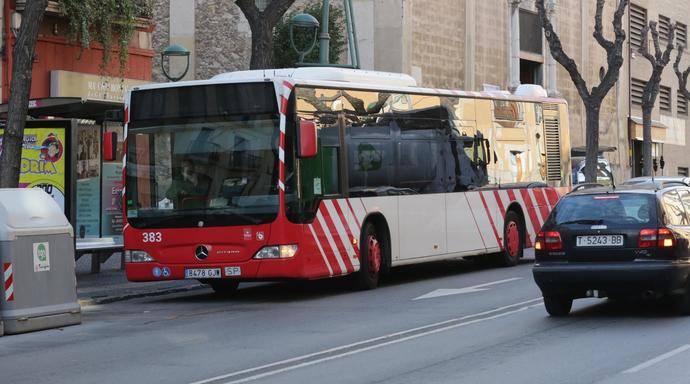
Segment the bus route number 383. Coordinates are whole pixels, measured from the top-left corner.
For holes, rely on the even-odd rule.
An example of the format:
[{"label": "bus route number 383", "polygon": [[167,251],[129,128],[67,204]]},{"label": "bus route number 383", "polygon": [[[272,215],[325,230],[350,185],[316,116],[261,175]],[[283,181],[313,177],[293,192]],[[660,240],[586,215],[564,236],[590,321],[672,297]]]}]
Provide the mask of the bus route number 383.
[{"label": "bus route number 383", "polygon": [[162,242],[162,233],[160,232],[144,232],[143,235],[143,242],[146,243],[158,243]]}]

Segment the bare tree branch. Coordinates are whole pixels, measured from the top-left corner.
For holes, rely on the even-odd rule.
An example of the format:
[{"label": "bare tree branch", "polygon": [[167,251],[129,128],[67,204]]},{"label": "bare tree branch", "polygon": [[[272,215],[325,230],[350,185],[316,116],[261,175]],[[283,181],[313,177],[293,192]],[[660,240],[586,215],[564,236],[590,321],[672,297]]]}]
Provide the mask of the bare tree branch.
[{"label": "bare tree branch", "polygon": [[291,7],[295,0],[273,0],[264,12],[267,20],[270,25],[275,25],[280,19],[287,11]]},{"label": "bare tree branch", "polygon": [[605,4],[605,0],[597,0],[597,6],[595,16],[595,28],[592,36],[607,53],[607,69],[602,68],[599,85],[593,87],[590,91],[574,60],[564,52],[561,42],[552,25],[546,13],[544,0],[535,0],[535,5],[542,23],[542,27],[552,55],[555,60],[564,67],[569,74],[583,102],[586,112],[586,139],[587,149],[585,171],[586,182],[596,182],[597,161],[599,144],[599,118],[601,105],[605,97],[617,81],[623,62],[623,44],[626,38],[622,19],[628,4],[628,0],[619,0],[612,22],[615,37],[613,41],[606,39],[603,33],[603,11]]},{"label": "bare tree branch", "polygon": [[[651,75],[644,88],[642,99],[643,125],[643,173],[646,177],[652,175],[652,152],[651,145],[652,141],[651,136],[651,116],[653,108],[660,90],[661,77],[664,70],[670,61],[670,56],[673,49],[673,44],[675,37],[675,24],[670,24],[667,45],[663,51],[661,50],[659,33],[656,21],[650,21],[643,30],[642,39],[642,45],[639,51],[650,63],[652,67]],[[649,53],[648,37],[650,33],[653,41],[654,54]]]},{"label": "bare tree branch", "polygon": [[[602,101],[606,95],[618,80],[620,69],[623,63],[623,44],[626,38],[626,34],[622,25],[622,19],[629,0],[620,0],[614,15],[612,23],[615,35],[615,39],[613,43],[608,49],[604,46],[607,54],[607,61],[608,67],[604,76],[600,83],[600,85],[592,89],[592,97]],[[596,7],[603,6],[604,0],[598,0]]]},{"label": "bare tree branch", "polygon": [[272,0],[266,7],[264,11],[260,11],[256,5],[254,0],[235,0],[235,4],[240,8],[248,22],[252,33],[252,54],[250,64],[251,69],[272,68],[273,36],[273,29],[283,15],[296,0]]},{"label": "bare tree branch", "polygon": [[649,51],[648,46],[649,46],[648,39],[650,27],[651,23],[645,26],[642,31],[642,38],[641,45],[638,51],[644,57],[654,66],[656,59]]},{"label": "bare tree branch", "polygon": [[593,35],[596,40],[604,49],[608,50],[613,48],[614,43],[606,39],[603,35],[603,29],[602,20],[603,8],[605,4],[605,0],[598,0],[597,3],[595,18],[595,27]]},{"label": "bare tree branch", "polygon": [[235,3],[240,9],[243,13],[249,22],[251,28],[251,26],[253,21],[258,19],[260,16],[260,12],[255,3],[254,0],[236,0]]},{"label": "bare tree branch", "polygon": [[569,74],[582,99],[588,99],[590,95],[586,82],[582,77],[574,60],[564,52],[560,39],[554,30],[553,26],[548,18],[544,4],[544,0],[536,0],[535,3],[549,46],[552,55],[555,60],[564,67]]},{"label": "bare tree branch", "polygon": [[688,78],[690,75],[690,65],[686,70],[681,72],[680,68],[680,64],[683,54],[685,48],[682,44],[678,44],[677,49],[678,49],[678,53],[673,67],[679,82],[679,91],[685,96],[686,100],[690,100],[690,91],[687,86]]},{"label": "bare tree branch", "polygon": [[39,31],[49,0],[34,0],[26,3],[21,25],[15,42],[9,95],[7,125],[3,135],[2,144],[2,150],[0,154],[0,188],[16,188],[19,183],[21,155],[25,124],[28,111],[35,49]]}]

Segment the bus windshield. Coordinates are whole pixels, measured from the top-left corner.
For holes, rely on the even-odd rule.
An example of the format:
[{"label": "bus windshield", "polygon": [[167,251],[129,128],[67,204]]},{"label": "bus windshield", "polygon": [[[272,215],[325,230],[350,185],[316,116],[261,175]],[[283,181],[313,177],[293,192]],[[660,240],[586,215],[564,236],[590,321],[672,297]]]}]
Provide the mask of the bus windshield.
[{"label": "bus windshield", "polygon": [[[179,94],[180,87],[174,95],[158,95],[160,103],[176,99],[167,106],[182,105],[185,99],[198,107],[186,105],[181,114],[167,108],[162,118],[154,112],[135,111],[145,105],[138,104],[134,92],[132,99],[132,118],[128,132],[128,147],[126,177],[127,219],[134,227],[145,228],[238,225],[266,223],[274,220],[278,211],[277,173],[279,122],[273,87],[254,84],[255,89],[240,89],[237,84],[218,87],[188,87],[187,91],[197,95]],[[149,107],[155,95],[146,95],[140,99]],[[251,91],[269,93],[271,98],[259,96]]]}]

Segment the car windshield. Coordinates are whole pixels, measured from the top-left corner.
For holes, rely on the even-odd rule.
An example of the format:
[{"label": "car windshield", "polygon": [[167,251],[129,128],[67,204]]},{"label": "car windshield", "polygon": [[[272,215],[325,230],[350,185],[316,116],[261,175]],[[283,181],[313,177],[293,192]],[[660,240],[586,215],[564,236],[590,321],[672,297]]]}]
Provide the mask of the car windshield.
[{"label": "car windshield", "polygon": [[569,224],[569,223],[594,225],[599,224],[649,224],[656,218],[656,200],[654,195],[648,194],[620,193],[622,194],[582,195],[568,196],[562,199],[554,210],[553,215],[556,225]]}]

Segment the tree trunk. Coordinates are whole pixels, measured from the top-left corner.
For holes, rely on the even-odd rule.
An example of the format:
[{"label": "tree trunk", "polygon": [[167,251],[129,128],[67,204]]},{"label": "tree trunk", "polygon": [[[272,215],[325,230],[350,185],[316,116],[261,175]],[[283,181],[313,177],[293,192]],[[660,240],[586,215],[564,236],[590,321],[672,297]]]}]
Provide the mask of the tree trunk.
[{"label": "tree trunk", "polygon": [[250,69],[263,69],[272,68],[273,36],[273,26],[268,25],[264,18],[260,18],[251,25],[252,35],[252,55],[250,63]]},{"label": "tree trunk", "polygon": [[33,59],[39,27],[41,23],[49,0],[33,0],[27,2],[22,17],[22,21],[16,43],[14,47],[14,53],[9,97],[7,126],[4,132],[2,144],[2,153],[0,157],[0,188],[14,188],[18,187],[19,182],[21,155],[25,123],[28,110],[28,102],[32,78]]},{"label": "tree trunk", "polygon": [[599,132],[599,119],[601,102],[589,101],[585,101],[586,117],[586,154],[584,174],[586,183],[593,183],[597,182],[598,164]]},{"label": "tree trunk", "polygon": [[643,110],[643,176],[651,176],[653,173],[652,144],[652,125],[651,121],[652,107],[644,107]]}]

